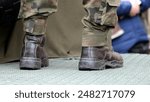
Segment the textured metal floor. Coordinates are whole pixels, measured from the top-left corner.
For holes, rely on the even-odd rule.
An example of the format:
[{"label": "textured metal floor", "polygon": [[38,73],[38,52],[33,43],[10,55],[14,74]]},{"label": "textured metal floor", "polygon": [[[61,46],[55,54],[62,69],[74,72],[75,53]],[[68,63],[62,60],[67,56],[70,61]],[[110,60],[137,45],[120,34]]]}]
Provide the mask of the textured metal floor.
[{"label": "textured metal floor", "polygon": [[78,62],[79,62],[78,58],[72,58],[62,59],[64,58],[56,59],[50,59],[50,67],[39,70],[31,71],[33,70],[19,70],[19,63],[14,63],[0,64],[0,84],[3,85],[38,85],[66,85],[150,85],[150,55],[144,55],[134,54],[130,55],[126,54],[123,56],[125,63],[124,61],[124,66],[123,68],[115,69],[111,69],[100,71],[78,71]]}]

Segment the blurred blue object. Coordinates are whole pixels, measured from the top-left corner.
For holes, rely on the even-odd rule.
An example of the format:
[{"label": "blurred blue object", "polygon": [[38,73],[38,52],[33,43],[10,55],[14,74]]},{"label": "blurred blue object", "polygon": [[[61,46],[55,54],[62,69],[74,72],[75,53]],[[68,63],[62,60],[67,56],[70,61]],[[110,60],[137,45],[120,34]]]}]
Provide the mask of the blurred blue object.
[{"label": "blurred blue object", "polygon": [[[129,1],[121,1],[121,3],[117,10],[118,17],[121,17],[121,19],[119,19],[119,23],[120,29],[121,27],[124,32],[122,35],[112,40],[112,44],[114,49],[114,51],[121,53],[146,53],[148,52],[144,50],[148,50],[148,43],[149,41],[146,29],[145,30],[145,26],[140,16],[139,15],[133,16],[135,17],[130,17],[129,14],[131,7],[131,5]],[[142,1],[141,8],[141,13],[149,8],[150,4],[150,0],[140,0]],[[143,45],[139,47],[140,46],[136,47],[139,48],[138,51],[132,52],[131,49],[132,49],[138,44],[140,43],[143,43]]]}]

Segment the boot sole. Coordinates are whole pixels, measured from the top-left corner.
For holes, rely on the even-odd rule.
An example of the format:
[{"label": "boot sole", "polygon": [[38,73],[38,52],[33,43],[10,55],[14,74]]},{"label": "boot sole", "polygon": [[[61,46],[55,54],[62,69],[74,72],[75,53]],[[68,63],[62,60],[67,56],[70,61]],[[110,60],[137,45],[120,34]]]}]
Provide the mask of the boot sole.
[{"label": "boot sole", "polygon": [[87,59],[85,60],[83,60],[79,62],[79,70],[84,71],[100,70],[111,69],[119,68],[123,66],[123,62],[114,60],[112,61],[101,60],[97,61],[94,61],[90,60],[92,61],[87,61]]},{"label": "boot sole", "polygon": [[24,58],[20,59],[20,69],[23,69],[26,70],[24,69],[29,70],[36,70],[41,68],[41,59],[28,57],[22,57]]}]

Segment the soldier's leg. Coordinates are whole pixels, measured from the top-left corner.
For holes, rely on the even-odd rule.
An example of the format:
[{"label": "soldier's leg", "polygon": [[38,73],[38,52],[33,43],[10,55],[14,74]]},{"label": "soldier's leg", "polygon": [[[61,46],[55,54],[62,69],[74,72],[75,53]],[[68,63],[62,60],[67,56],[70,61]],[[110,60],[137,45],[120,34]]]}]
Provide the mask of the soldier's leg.
[{"label": "soldier's leg", "polygon": [[83,21],[84,29],[82,39],[82,49],[81,58],[79,64],[79,70],[96,70],[100,69],[101,70],[109,67],[110,68],[115,68],[123,66],[123,60],[121,56],[119,54],[112,51],[111,41],[111,37],[110,36],[111,30],[115,25],[117,21],[116,9],[119,4],[119,0],[83,0],[84,9],[86,10],[87,14],[88,15],[84,17],[82,21]]},{"label": "soldier's leg", "polygon": [[45,36],[47,23],[47,19],[49,15],[57,11],[57,0],[22,0],[22,7],[21,11],[23,19],[24,27],[25,36],[24,39],[24,46],[22,50],[22,55],[20,61],[20,68],[23,69],[41,69],[39,68],[44,67],[48,66],[48,59],[44,49],[43,48],[45,41]]}]

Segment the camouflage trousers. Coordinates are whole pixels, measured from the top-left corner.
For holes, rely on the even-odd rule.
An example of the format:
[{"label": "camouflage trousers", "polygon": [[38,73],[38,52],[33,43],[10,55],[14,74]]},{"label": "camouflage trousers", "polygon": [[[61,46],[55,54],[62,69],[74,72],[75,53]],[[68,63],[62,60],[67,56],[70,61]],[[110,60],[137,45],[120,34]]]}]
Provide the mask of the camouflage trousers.
[{"label": "camouflage trousers", "polygon": [[111,45],[111,34],[112,28],[116,25],[117,21],[118,18],[116,12],[118,4],[119,6],[120,0],[83,0],[83,4],[85,11],[86,9],[87,14],[84,18],[83,16],[82,22],[84,26],[82,37],[82,46],[109,46],[107,47],[112,48]]},{"label": "camouflage trousers", "polygon": [[44,34],[46,33],[47,19],[49,15],[57,11],[57,0],[21,0],[21,7],[19,16],[22,18],[23,18],[24,22],[24,31],[27,32],[31,33],[35,35],[39,35]]},{"label": "camouflage trousers", "polygon": [[[99,46],[99,41],[105,39],[99,39],[100,33],[104,33],[102,32],[108,33],[108,28],[114,27],[117,21],[116,9],[120,2],[120,0],[83,0],[83,6],[87,13],[87,14],[84,18],[83,16],[82,22],[84,26],[82,42],[83,46]],[[58,0],[22,0],[22,5],[21,9],[22,13],[22,17],[24,18],[24,30],[33,34],[45,34],[46,30],[47,17],[51,14],[57,11]]]}]

